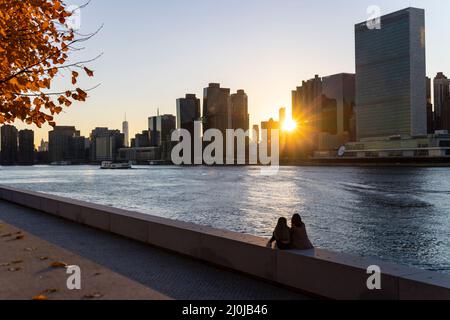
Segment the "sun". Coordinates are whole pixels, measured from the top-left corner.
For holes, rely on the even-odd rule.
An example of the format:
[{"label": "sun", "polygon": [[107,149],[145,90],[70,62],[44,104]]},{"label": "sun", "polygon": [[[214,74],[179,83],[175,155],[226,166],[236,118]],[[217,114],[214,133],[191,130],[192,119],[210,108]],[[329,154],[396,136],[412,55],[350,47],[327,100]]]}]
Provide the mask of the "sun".
[{"label": "sun", "polygon": [[282,126],[282,130],[287,132],[291,132],[297,129],[297,124],[294,120],[290,119],[286,119],[283,123]]}]

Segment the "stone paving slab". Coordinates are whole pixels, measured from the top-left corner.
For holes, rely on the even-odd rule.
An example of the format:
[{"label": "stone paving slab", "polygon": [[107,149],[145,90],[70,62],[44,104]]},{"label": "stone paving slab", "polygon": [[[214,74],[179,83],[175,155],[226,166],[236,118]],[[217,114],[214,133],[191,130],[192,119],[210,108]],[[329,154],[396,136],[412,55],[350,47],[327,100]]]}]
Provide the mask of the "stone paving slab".
[{"label": "stone paving slab", "polygon": [[[137,300],[166,300],[168,297],[88,260],[9,225],[0,220],[0,300],[29,300],[35,298],[53,300]],[[69,276],[64,265],[75,265],[81,268],[81,290],[69,290],[66,283]]]},{"label": "stone paving slab", "polygon": [[[33,235],[35,240],[49,242],[48,246],[55,246],[60,250],[65,249],[67,256],[60,255],[56,251],[54,256],[66,257],[66,263],[76,264],[75,256],[88,267],[85,272],[88,277],[96,274],[96,268],[108,269],[112,273],[121,275],[125,280],[142,285],[150,291],[149,299],[161,297],[166,298],[189,300],[302,300],[310,298],[302,294],[266,282],[229,271],[216,268],[207,264],[152,247],[145,244],[84,226],[0,200],[0,219],[17,229]],[[10,292],[15,292],[11,280],[16,275],[18,281],[23,277],[27,283],[40,275],[35,271],[24,269],[27,273],[26,277],[17,273],[13,275],[8,273],[7,281],[9,285],[6,295]],[[19,256],[14,252],[22,252],[6,247],[13,244],[0,239],[0,260],[3,260],[2,250],[9,253],[6,263],[17,259],[27,261]],[[97,287],[86,287],[88,295],[98,292],[103,293],[112,288],[107,283],[103,286],[99,282]],[[50,285],[35,286],[34,292],[24,295],[22,299],[28,299],[44,290],[52,289]],[[140,299],[140,293],[127,288],[123,293],[127,299]],[[33,247],[32,242],[28,246],[23,242],[20,247],[29,248]],[[38,266],[44,269],[48,267],[48,261]],[[63,269],[60,276],[64,276],[63,286],[67,278]],[[60,281],[55,272],[55,284]],[[110,298],[122,299],[111,294]],[[0,300],[5,294],[0,291]],[[83,298],[84,294],[76,297],[78,299]],[[0,286],[2,286],[2,276],[0,276]],[[22,241],[27,241],[25,237]]]}]

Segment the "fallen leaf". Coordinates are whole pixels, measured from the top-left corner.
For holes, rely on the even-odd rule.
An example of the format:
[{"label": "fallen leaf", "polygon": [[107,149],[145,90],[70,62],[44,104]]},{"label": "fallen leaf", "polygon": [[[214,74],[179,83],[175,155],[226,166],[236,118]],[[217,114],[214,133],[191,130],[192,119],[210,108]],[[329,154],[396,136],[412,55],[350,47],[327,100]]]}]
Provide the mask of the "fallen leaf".
[{"label": "fallen leaf", "polygon": [[33,297],[33,299],[31,300],[38,301],[42,301],[49,300],[47,299],[49,298],[44,295],[40,295]]},{"label": "fallen leaf", "polygon": [[92,293],[94,294],[89,294],[84,296],[84,298],[89,299],[98,299],[103,297],[103,294],[99,293]]},{"label": "fallen leaf", "polygon": [[1,234],[1,238],[5,238],[10,237],[13,235],[10,233],[2,235]]},{"label": "fallen leaf", "polygon": [[59,291],[58,289],[46,289],[44,292],[43,290],[43,294],[51,294],[55,293]]},{"label": "fallen leaf", "polygon": [[17,267],[15,268],[9,268],[8,271],[11,272],[16,272],[21,270],[23,268]]},{"label": "fallen leaf", "polygon": [[45,257],[39,257],[39,260],[44,261],[48,260],[50,258],[43,256]]},{"label": "fallen leaf", "polygon": [[62,262],[53,262],[50,266],[53,268],[66,268],[68,265],[66,263]]},{"label": "fallen leaf", "polygon": [[10,263],[12,264],[19,264],[23,263],[23,260],[15,260]]},{"label": "fallen leaf", "polygon": [[15,237],[15,240],[22,240],[26,237],[23,235],[19,235]]},{"label": "fallen leaf", "polygon": [[7,267],[11,265],[8,263],[2,263],[1,265],[0,263],[0,267]]}]

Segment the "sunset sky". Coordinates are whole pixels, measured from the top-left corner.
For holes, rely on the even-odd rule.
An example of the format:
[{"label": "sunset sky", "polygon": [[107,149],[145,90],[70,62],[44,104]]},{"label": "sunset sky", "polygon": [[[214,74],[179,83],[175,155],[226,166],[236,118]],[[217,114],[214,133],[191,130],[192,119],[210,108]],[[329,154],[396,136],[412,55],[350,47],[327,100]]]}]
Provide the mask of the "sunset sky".
[{"label": "sunset sky", "polygon": [[[439,70],[450,75],[450,28],[448,24],[450,1],[442,0],[404,1],[358,0],[336,1],[270,0],[223,0],[219,1],[201,0],[130,0],[126,1],[92,0],[89,6],[82,10],[81,33],[94,32],[99,26],[105,25],[98,35],[85,44],[86,50],[77,58],[84,59],[104,53],[102,57],[89,66],[95,70],[95,78],[82,83],[86,88],[101,83],[100,87],[91,92],[87,103],[77,103],[57,118],[58,125],[75,125],[86,137],[95,126],[106,126],[119,129],[126,113],[130,124],[131,136],[147,128],[147,118],[158,112],[176,114],[175,100],[187,93],[195,93],[202,99],[202,89],[212,82],[218,82],[232,90],[245,89],[249,97],[249,106],[252,125],[272,117],[277,118],[278,110],[281,106],[291,107],[290,91],[305,80],[317,74],[324,76],[342,72],[354,72],[354,24],[367,20],[367,6],[378,5],[384,14],[411,6],[426,9],[427,29],[427,74],[433,77]],[[47,139],[48,126],[40,130],[34,127],[37,143],[42,138]],[[86,1],[73,1],[68,4],[80,4]],[[18,128],[26,127],[17,123]]]}]

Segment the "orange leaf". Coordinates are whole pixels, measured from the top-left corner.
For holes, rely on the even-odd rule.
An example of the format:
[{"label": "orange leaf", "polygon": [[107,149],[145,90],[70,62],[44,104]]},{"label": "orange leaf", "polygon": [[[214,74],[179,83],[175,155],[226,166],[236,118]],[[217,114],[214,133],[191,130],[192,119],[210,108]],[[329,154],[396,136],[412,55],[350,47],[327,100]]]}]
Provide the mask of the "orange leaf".
[{"label": "orange leaf", "polygon": [[86,67],[84,67],[84,70],[89,77],[93,77],[94,76],[94,72]]},{"label": "orange leaf", "polygon": [[50,266],[53,268],[66,268],[68,265],[66,263],[62,262],[57,261],[59,262],[53,262]]}]

